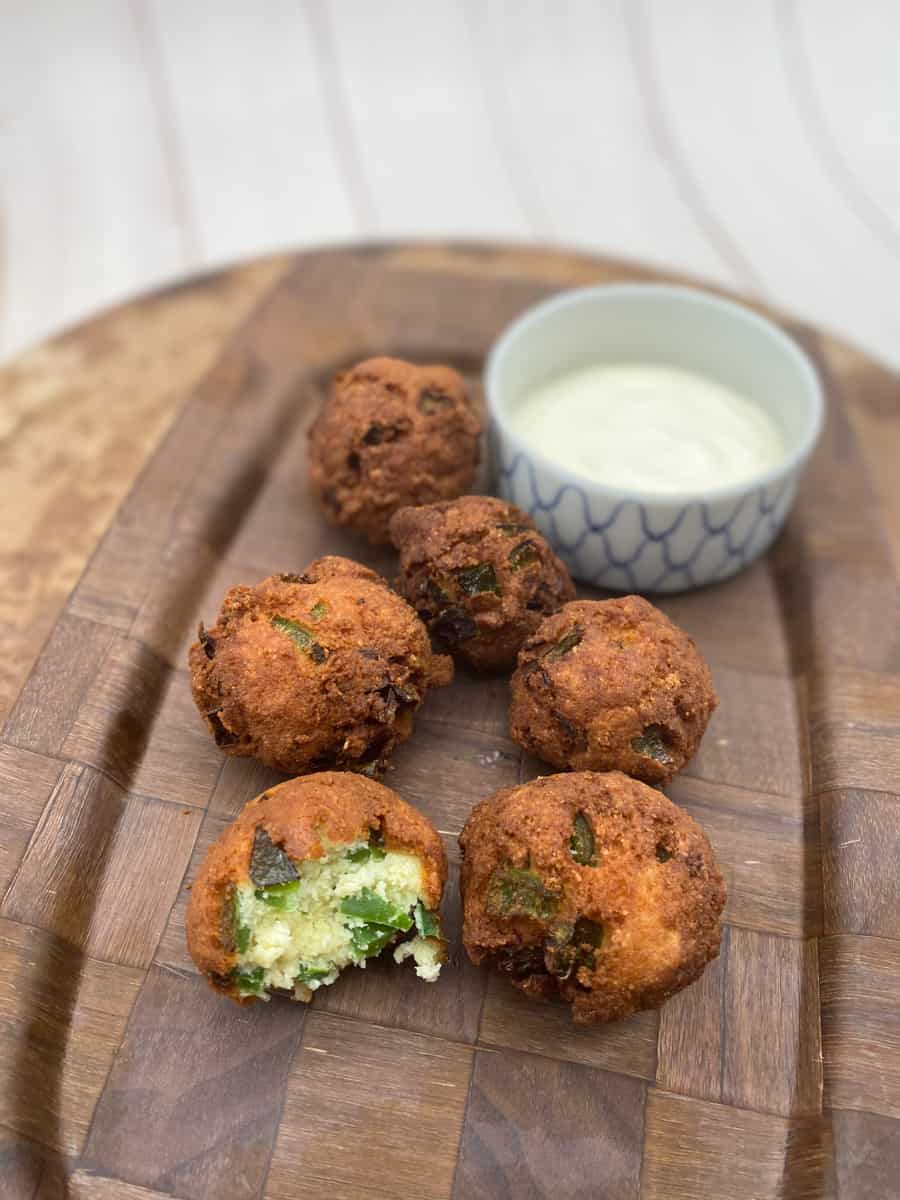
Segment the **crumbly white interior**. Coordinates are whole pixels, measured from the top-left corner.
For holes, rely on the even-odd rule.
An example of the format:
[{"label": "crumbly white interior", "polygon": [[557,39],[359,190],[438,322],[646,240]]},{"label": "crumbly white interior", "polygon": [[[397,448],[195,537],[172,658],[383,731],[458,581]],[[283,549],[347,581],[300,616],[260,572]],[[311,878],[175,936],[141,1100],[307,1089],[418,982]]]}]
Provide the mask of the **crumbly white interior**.
[{"label": "crumbly white interior", "polygon": [[[240,924],[250,928],[249,944],[238,958],[238,969],[244,973],[263,967],[263,987],[293,989],[302,969],[309,992],[335,981],[340,971],[351,963],[365,968],[365,958],[361,958],[352,943],[352,929],[367,925],[365,920],[341,912],[341,902],[367,890],[410,914],[423,892],[422,862],[412,854],[392,850],[356,863],[349,856],[369,845],[365,841],[328,847],[325,857],[296,864],[300,879],[294,912],[275,908],[259,897],[252,883],[240,885],[237,899]],[[419,977],[432,982],[439,974],[441,945],[437,939],[416,937],[399,947],[394,959],[399,962],[412,954]],[[297,998],[310,998],[303,988],[297,988]],[[310,973],[322,973],[320,978],[309,978]]]},{"label": "crumbly white interior", "polygon": [[412,955],[415,962],[417,975],[427,982],[433,982],[437,980],[441,967],[441,947],[437,939],[417,936],[413,939],[402,943],[395,948],[393,954],[394,961],[399,964]]}]

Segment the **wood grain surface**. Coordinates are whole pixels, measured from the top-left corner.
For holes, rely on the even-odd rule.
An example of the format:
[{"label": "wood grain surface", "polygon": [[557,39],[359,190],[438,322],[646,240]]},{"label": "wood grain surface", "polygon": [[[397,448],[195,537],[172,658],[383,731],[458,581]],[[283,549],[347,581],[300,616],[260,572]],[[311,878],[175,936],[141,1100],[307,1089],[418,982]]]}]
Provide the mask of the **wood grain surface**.
[{"label": "wood grain surface", "polygon": [[[0,394],[3,398],[3,427],[0,433],[0,466],[5,482],[5,513],[0,528],[0,649],[0,711],[6,714],[63,605],[122,500],[195,384],[207,376],[223,345],[284,267],[284,260],[270,260],[178,287],[114,311],[95,322],[35,349],[0,369]],[[118,627],[129,628],[128,605],[137,598],[140,576],[134,557],[144,548],[133,543],[124,547],[117,567],[107,566],[120,590]],[[110,620],[93,625],[71,622],[53,635],[69,642],[105,636]],[[90,651],[68,655],[65,677],[43,682],[55,688],[79,685],[74,676],[90,662]],[[86,604],[81,610],[89,619],[99,615]],[[47,704],[44,719],[52,722],[53,705]]]},{"label": "wood grain surface", "polygon": [[774,0],[750,4],[704,0],[431,0],[426,9],[416,0],[269,0],[262,6],[239,0],[0,0],[0,360],[108,305],[171,280],[282,250],[389,236],[535,240],[671,267],[783,307],[820,326],[837,329],[896,368],[900,363],[900,310],[889,300],[900,289],[899,8],[894,0]]},{"label": "wood grain surface", "polygon": [[[238,1010],[206,989],[183,947],[186,894],[206,847],[245,802],[279,776],[217,753],[191,706],[183,650],[199,618],[210,620],[228,584],[299,566],[328,549],[391,571],[391,560],[324,526],[308,504],[303,457],[305,429],[333,369],[376,350],[453,363],[474,382],[489,342],[520,309],[560,286],[647,274],[616,264],[537,251],[439,246],[330,250],[257,266],[141,303],[66,337],[69,357],[106,345],[108,376],[158,416],[133,455],[146,461],[59,615],[58,592],[96,540],[97,523],[135,475],[134,459],[88,515],[66,555],[46,559],[58,582],[19,630],[53,627],[0,735],[3,900],[0,906],[1,1180],[14,1196],[208,1200],[267,1197],[711,1197],[732,1200],[882,1197],[900,1134],[900,1052],[896,770],[900,740],[896,581],[882,477],[864,459],[866,398],[897,384],[878,367],[811,329],[788,324],[819,363],[828,387],[829,423],[785,532],[767,559],[724,585],[665,600],[662,607],[700,639],[723,701],[697,758],[669,792],[706,826],[729,881],[723,953],[699,983],[662,1008],[610,1027],[575,1032],[558,1009],[531,1005],[502,981],[462,961],[454,840],[475,800],[541,771],[507,737],[507,682],[468,676],[428,700],[387,781],[435,821],[449,850],[452,876],[445,911],[454,941],[449,965],[433,988],[380,963],[319,993],[310,1009],[278,1002]],[[24,396],[52,393],[66,360],[56,343],[6,379]],[[110,432],[86,452],[95,479],[116,463],[114,430],[134,425],[134,410],[109,413]],[[62,456],[58,502],[77,510],[78,458]],[[160,373],[142,372],[132,336]],[[204,352],[188,353],[193,321]],[[175,419],[154,453],[166,412]]]}]

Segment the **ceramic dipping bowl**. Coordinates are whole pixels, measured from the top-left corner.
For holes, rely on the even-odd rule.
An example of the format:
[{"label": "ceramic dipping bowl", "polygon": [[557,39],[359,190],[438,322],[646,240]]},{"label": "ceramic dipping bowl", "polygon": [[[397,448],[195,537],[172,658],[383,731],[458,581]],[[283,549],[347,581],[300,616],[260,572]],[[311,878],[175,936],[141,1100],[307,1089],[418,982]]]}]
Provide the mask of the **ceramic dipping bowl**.
[{"label": "ceramic dipping bowl", "polygon": [[[748,308],[697,289],[655,284],[624,283],[584,288],[561,293],[530,309],[511,324],[494,345],[486,363],[485,384],[497,493],[528,511],[577,579],[607,590],[652,593],[681,591],[729,578],[763,553],[777,536],[790,509],[801,472],[820,434],[824,409],[820,380],[808,357],[786,333]],[[763,407],[781,433],[784,456],[774,467],[738,485],[681,493],[625,490],[598,482],[543,454],[542,448],[523,439],[511,418],[517,404],[535,388],[574,369],[625,362],[671,366],[698,373],[735,390]]]}]

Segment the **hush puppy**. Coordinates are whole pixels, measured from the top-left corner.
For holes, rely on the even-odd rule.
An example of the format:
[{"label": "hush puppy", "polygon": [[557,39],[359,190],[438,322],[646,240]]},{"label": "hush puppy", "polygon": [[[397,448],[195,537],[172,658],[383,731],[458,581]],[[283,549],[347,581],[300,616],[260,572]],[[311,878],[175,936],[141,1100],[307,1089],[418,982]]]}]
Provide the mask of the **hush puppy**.
[{"label": "hush puppy", "polygon": [[695,754],[717,701],[709,669],[692,639],[650,603],[637,595],[606,601],[574,601],[543,622],[521,650],[511,685],[512,699],[510,715],[512,737],[527,751],[559,768],[621,771],[655,785],[665,785]]},{"label": "hush puppy", "polygon": [[186,917],[187,946],[195,962],[214,989],[242,1004],[277,992],[307,1002],[318,988],[332,983],[347,965],[361,966],[391,945],[396,963],[411,957],[422,980],[437,980],[445,949],[438,912],[447,873],[446,858],[440,836],[426,818],[387,788],[360,776],[327,772],[285,782],[250,801],[209,850],[192,889]]},{"label": "hush puppy", "polygon": [[312,563],[303,574],[274,575],[253,586],[238,586],[228,591],[215,624],[207,630],[200,626],[199,639],[190,649],[189,660],[193,697],[217,744],[229,756],[253,756],[288,775],[336,767],[378,773],[394,747],[411,735],[414,714],[429,688],[450,682],[453,661],[432,652],[428,633],[411,607],[374,572],[345,558],[327,557]]},{"label": "hush puppy", "polygon": [[492,671],[510,669],[523,642],[536,630],[542,620],[576,595],[569,573],[524,511],[504,501],[488,496],[464,496],[459,499],[399,510],[390,521],[390,537],[400,554],[401,590],[440,643],[477,670]]},{"label": "hush puppy", "polygon": [[465,948],[474,963],[491,962],[523,993],[538,1000],[559,1000],[569,1005],[576,1026],[616,1020],[658,1005],[699,977],[707,963],[718,954],[726,889],[707,838],[696,822],[659,792],[620,773],[584,772],[545,777],[495,794],[475,807],[460,837]]},{"label": "hush puppy", "polygon": [[423,504],[460,495],[470,488],[480,457],[481,422],[470,402],[462,377],[447,366],[419,366],[394,358],[380,357],[365,361],[335,377],[332,390],[310,430],[308,445],[309,474],[313,490],[326,517],[337,525],[349,527],[375,543],[387,542],[389,518],[402,506]]}]

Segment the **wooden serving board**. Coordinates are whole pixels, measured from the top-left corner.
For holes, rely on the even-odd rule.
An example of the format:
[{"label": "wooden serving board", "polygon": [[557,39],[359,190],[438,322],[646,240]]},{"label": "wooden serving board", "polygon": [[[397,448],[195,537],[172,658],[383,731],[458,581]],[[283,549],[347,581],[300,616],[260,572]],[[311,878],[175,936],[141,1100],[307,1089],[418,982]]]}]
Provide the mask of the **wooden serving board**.
[{"label": "wooden serving board", "polygon": [[[537,251],[434,247],[344,249],[298,256],[266,278],[261,301],[239,330],[215,341],[215,359],[128,495],[70,597],[12,710],[0,738],[3,832],[0,848],[0,1193],[12,1196],[90,1200],[367,1198],[588,1197],[649,1200],[889,1197],[900,1179],[900,800],[891,792],[900,769],[900,644],[895,573],[885,527],[896,528],[889,455],[895,379],[854,352],[801,326],[789,326],[819,364],[829,397],[829,423],[786,531],[768,558],[723,585],[661,602],[698,640],[711,665],[722,702],[697,758],[669,790],[707,829],[730,885],[722,954],[698,983],[657,1011],[602,1029],[574,1031],[564,1010],[529,1004],[500,979],[468,964],[460,950],[456,836],[475,800],[540,772],[507,737],[507,680],[478,680],[460,671],[454,686],[429,696],[386,781],[441,829],[453,867],[444,908],[454,949],[438,985],[379,963],[346,976],[307,1007],[276,1001],[240,1010],[208,990],[186,954],[183,925],[189,885],[206,848],[242,804],[279,777],[249,761],[223,759],[192,708],[184,654],[200,618],[211,621],[227,586],[302,567],[323,552],[350,554],[390,574],[391,561],[323,524],[305,495],[304,431],[334,369],[378,352],[456,365],[476,384],[486,347],[516,313],[561,286],[649,274],[619,265]],[[852,431],[883,420],[885,437],[871,439],[872,475]],[[215,279],[149,304],[183,306],[185,295],[216,296]],[[197,366],[188,351],[169,360],[173,389]],[[150,361],[134,357],[133,386],[139,395],[153,366]]]}]

